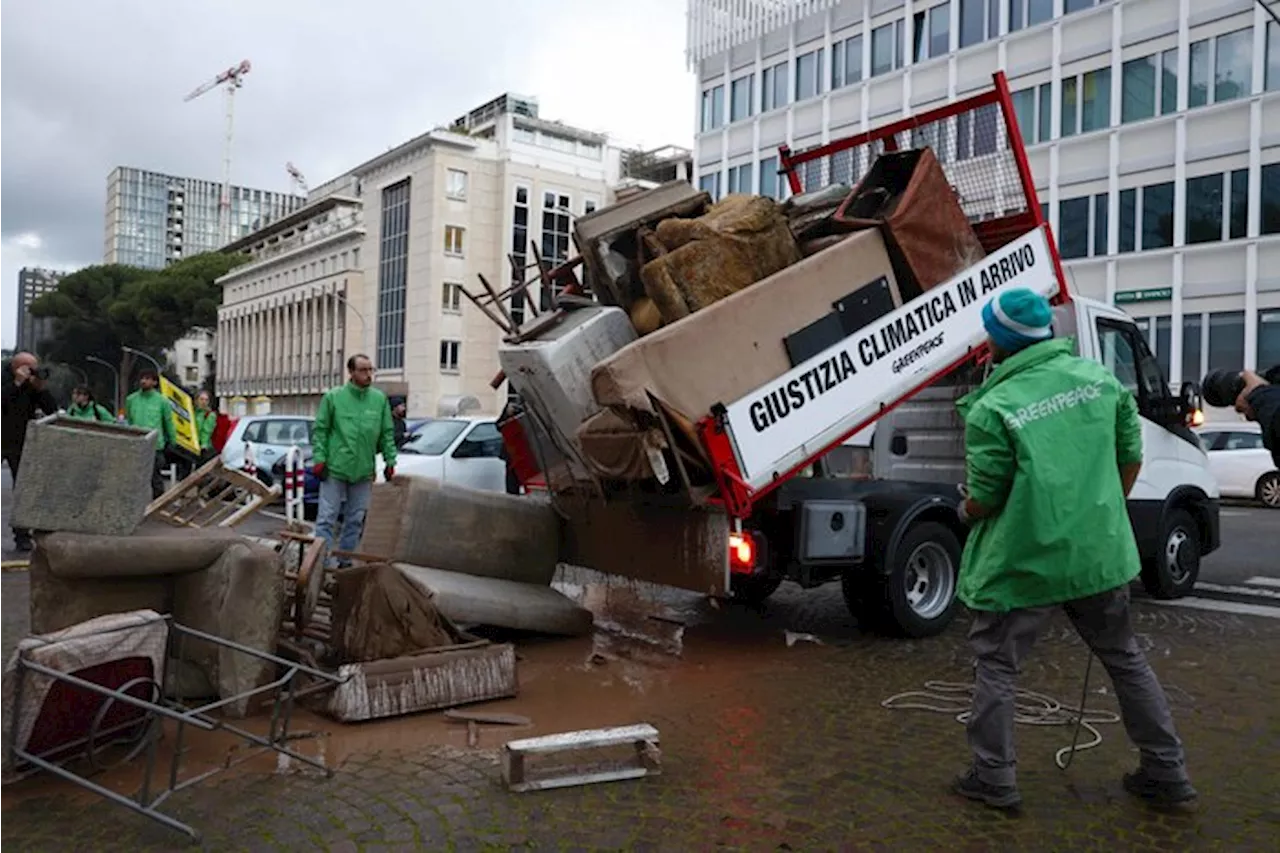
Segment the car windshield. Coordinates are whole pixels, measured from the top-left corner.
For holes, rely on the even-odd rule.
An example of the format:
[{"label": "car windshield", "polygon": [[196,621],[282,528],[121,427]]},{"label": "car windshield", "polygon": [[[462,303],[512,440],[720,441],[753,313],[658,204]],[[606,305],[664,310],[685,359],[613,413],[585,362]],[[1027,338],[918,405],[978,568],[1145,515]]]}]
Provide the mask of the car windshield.
[{"label": "car windshield", "polygon": [[443,455],[467,425],[467,421],[453,420],[434,420],[423,425],[412,438],[402,447],[400,452],[419,455],[436,456]]}]

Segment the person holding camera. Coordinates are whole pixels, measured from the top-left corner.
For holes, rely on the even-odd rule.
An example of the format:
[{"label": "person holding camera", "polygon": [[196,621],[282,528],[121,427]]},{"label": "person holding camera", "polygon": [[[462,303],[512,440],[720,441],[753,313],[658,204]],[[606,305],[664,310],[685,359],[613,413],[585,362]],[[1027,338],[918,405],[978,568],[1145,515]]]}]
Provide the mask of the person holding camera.
[{"label": "person holding camera", "polygon": [[1248,420],[1259,423],[1264,447],[1271,453],[1274,465],[1280,469],[1280,365],[1275,365],[1262,375],[1252,370],[1239,371],[1219,370],[1210,371],[1202,380],[1201,387],[1204,399],[1209,405],[1222,408],[1233,407]]},{"label": "person holding camera", "polygon": [[[40,368],[38,357],[28,352],[18,352],[11,360],[4,382],[0,428],[3,460],[9,467],[11,476],[16,487],[28,423],[43,416],[57,413],[58,405],[44,385],[49,375],[47,368]],[[15,548],[19,551],[30,551],[32,546],[30,530],[13,527],[12,532]]]}]

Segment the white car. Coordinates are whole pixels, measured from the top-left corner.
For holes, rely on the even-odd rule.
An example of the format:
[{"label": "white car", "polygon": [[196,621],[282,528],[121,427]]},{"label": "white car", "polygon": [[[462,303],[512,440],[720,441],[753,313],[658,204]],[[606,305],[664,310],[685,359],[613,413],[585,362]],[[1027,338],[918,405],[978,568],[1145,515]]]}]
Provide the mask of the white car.
[{"label": "white car", "polygon": [[245,465],[246,446],[251,447],[255,464],[259,471],[270,472],[277,461],[283,458],[292,446],[298,446],[305,451],[310,447],[314,421],[312,417],[297,415],[248,415],[240,418],[225,443],[221,454],[223,463],[227,468],[243,469]]},{"label": "white car", "polygon": [[[492,416],[466,416],[431,420],[421,426],[399,451],[395,471],[398,476],[424,477],[483,491],[506,492],[506,463],[502,456],[502,438],[497,426],[497,419]],[[383,481],[384,462],[380,454],[377,458],[377,480]]]},{"label": "white car", "polygon": [[1222,497],[1254,499],[1270,508],[1280,509],[1280,472],[1274,467],[1270,452],[1264,448],[1260,427],[1256,422],[1238,422],[1204,425],[1197,431],[1207,453],[1210,471],[1218,481]]}]

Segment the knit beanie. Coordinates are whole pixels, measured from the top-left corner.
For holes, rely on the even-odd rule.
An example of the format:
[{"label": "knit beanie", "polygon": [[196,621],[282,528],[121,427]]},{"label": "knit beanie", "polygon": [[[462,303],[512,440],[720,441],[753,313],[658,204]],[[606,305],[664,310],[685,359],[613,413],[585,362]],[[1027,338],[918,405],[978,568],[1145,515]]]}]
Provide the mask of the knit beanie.
[{"label": "knit beanie", "polygon": [[998,294],[983,307],[982,314],[984,327],[994,343],[1002,349],[1012,354],[1032,344],[1052,338],[1052,310],[1046,298],[1026,288],[1014,288]]}]

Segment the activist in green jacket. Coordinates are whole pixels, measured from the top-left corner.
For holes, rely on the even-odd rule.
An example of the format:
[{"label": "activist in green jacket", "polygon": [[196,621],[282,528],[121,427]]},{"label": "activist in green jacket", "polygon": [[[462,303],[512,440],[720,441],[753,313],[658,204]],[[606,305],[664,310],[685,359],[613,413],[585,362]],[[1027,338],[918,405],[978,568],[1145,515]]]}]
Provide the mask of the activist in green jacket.
[{"label": "activist in green jacket", "polygon": [[198,443],[202,451],[212,449],[212,438],[217,422],[217,413],[211,409],[210,399],[207,392],[201,391],[197,397],[195,409],[195,423]]},{"label": "activist in green jacket", "polygon": [[326,392],[320,403],[314,423],[311,462],[326,475],[347,483],[356,483],[372,479],[376,470],[375,458],[378,452],[382,454],[385,468],[393,469],[397,458],[391,412],[387,398],[379,389],[350,382]]},{"label": "activist in green jacket", "polygon": [[81,385],[73,389],[72,398],[72,404],[67,411],[68,417],[79,419],[109,423],[115,423],[115,418],[109,410],[95,401],[89,387]]},{"label": "activist in green jacket", "polygon": [[157,429],[156,450],[162,450],[175,440],[175,432],[171,414],[172,409],[170,403],[157,388],[154,372],[149,371],[144,373],[141,379],[141,387],[126,398],[125,407],[125,417],[128,424],[146,429]]},{"label": "activist in green jacket", "polygon": [[1005,358],[982,386],[957,402],[965,423],[967,497],[986,511],[974,524],[964,548],[957,596],[973,610],[1000,612],[1061,603],[1093,595],[1125,585],[1140,573],[1139,556],[1127,512],[1120,467],[1141,464],[1142,454],[1141,426],[1134,398],[1103,365],[1076,356],[1071,338],[1036,342]]}]

